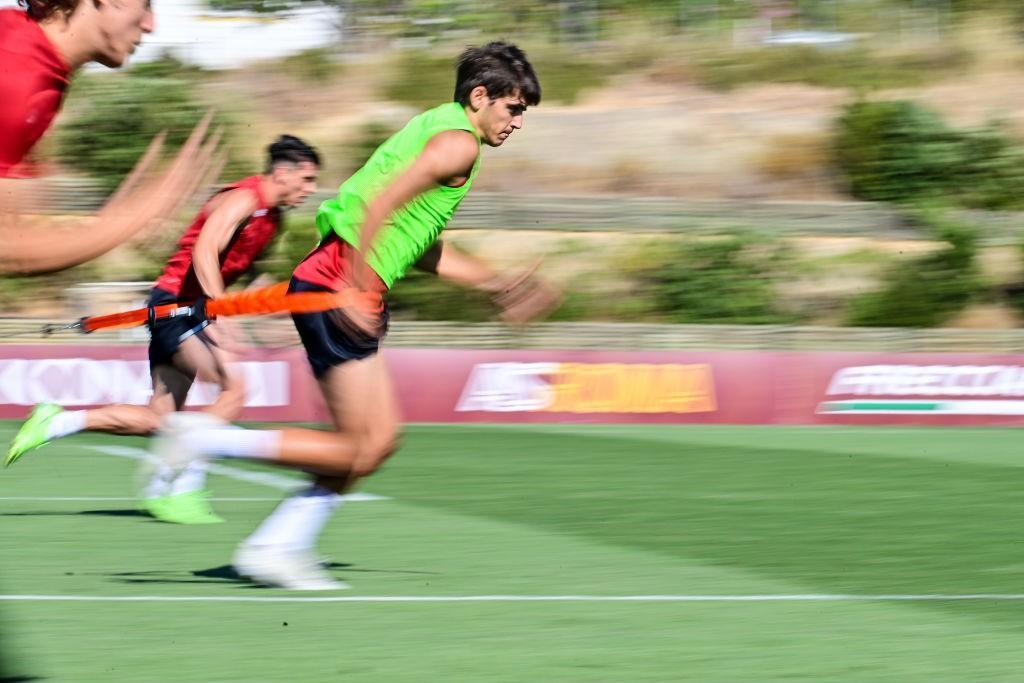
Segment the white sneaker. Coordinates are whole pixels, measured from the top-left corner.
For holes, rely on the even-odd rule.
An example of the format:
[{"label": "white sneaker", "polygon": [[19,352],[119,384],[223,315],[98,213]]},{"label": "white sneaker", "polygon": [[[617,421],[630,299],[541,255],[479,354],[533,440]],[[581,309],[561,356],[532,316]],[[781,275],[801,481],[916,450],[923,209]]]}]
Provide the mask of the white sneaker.
[{"label": "white sneaker", "polygon": [[251,545],[243,542],[237,549],[232,562],[235,571],[241,576],[270,587],[279,587],[292,590],[340,590],[350,588],[347,584],[337,581],[324,571],[320,562],[312,553],[271,545]]}]

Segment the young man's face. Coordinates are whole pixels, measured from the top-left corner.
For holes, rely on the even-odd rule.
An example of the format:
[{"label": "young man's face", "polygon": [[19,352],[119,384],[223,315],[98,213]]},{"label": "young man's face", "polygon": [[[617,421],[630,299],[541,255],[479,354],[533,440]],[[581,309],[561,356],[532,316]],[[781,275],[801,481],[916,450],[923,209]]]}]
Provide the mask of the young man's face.
[{"label": "young man's face", "polygon": [[281,189],[282,193],[281,206],[292,208],[300,206],[309,196],[316,192],[319,167],[312,162],[304,161],[294,164],[280,164],[274,167],[274,179]]},{"label": "young man's face", "polygon": [[479,109],[478,120],[483,142],[492,147],[500,147],[514,131],[523,127],[523,117],[527,106],[518,93],[497,98],[492,100],[485,92],[483,103]]},{"label": "young man's face", "polygon": [[110,68],[121,67],[141,42],[143,34],[151,33],[155,26],[151,0],[102,0],[97,9],[98,26],[101,43],[96,61]]}]

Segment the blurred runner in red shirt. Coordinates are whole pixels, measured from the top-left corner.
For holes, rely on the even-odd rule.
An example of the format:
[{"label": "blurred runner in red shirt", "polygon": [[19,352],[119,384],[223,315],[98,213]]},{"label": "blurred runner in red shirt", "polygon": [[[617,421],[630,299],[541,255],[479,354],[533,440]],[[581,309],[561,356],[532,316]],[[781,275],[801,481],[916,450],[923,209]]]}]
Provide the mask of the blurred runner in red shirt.
[{"label": "blurred runner in red shirt", "polygon": [[58,235],[48,220],[25,216],[24,205],[31,205],[30,188],[3,179],[34,175],[27,156],[50,127],[60,107],[72,75],[86,63],[95,62],[113,68],[121,67],[155,25],[150,0],[19,0],[24,9],[0,9],[0,240],[6,247],[0,255],[0,272],[44,272],[71,267],[104,253],[159,218],[169,215],[191,196],[211,165],[216,141],[201,145],[209,121],[203,120],[164,175],[151,177],[150,168],[162,144],[162,138],[156,139],[110,203],[98,215],[72,224],[63,221]]}]

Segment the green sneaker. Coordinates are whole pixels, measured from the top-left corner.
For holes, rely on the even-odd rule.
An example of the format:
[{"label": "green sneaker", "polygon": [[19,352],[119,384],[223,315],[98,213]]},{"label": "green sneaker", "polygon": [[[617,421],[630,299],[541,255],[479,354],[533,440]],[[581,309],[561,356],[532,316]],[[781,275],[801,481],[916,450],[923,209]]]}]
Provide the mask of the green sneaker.
[{"label": "green sneaker", "polygon": [[55,416],[63,412],[63,408],[55,404],[43,403],[36,406],[28,418],[23,424],[14,438],[4,461],[4,467],[8,467],[29,451],[47,444],[50,440],[48,434],[49,426]]},{"label": "green sneaker", "polygon": [[154,497],[142,498],[138,501],[139,509],[154,518],[159,519],[163,513],[164,502],[169,496]]},{"label": "green sneaker", "polygon": [[226,521],[213,511],[208,500],[209,493],[205,489],[143,500],[143,507],[155,518],[165,522],[189,525],[220,523]]}]

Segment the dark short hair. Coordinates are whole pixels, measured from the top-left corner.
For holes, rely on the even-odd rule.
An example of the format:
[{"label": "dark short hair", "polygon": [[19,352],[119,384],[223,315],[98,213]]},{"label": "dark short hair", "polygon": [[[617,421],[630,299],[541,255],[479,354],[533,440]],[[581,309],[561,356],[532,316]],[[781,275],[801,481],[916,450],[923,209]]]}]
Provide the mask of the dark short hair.
[{"label": "dark short hair", "polygon": [[309,162],[319,166],[321,165],[320,157],[316,149],[297,137],[285,134],[278,137],[267,149],[268,155],[267,172],[271,172],[275,165],[282,163],[290,163],[295,164],[303,162]]},{"label": "dark short hair", "polygon": [[45,20],[58,13],[69,16],[74,12],[78,5],[80,0],[18,0],[18,4],[26,8],[29,16],[38,21]]},{"label": "dark short hair", "polygon": [[513,44],[497,41],[478,47],[471,47],[464,51],[458,61],[454,100],[464,105],[468,104],[470,94],[475,87],[484,86],[492,100],[501,97],[518,93],[526,104],[532,106],[537,105],[541,98],[541,88],[536,73],[523,51]]}]

